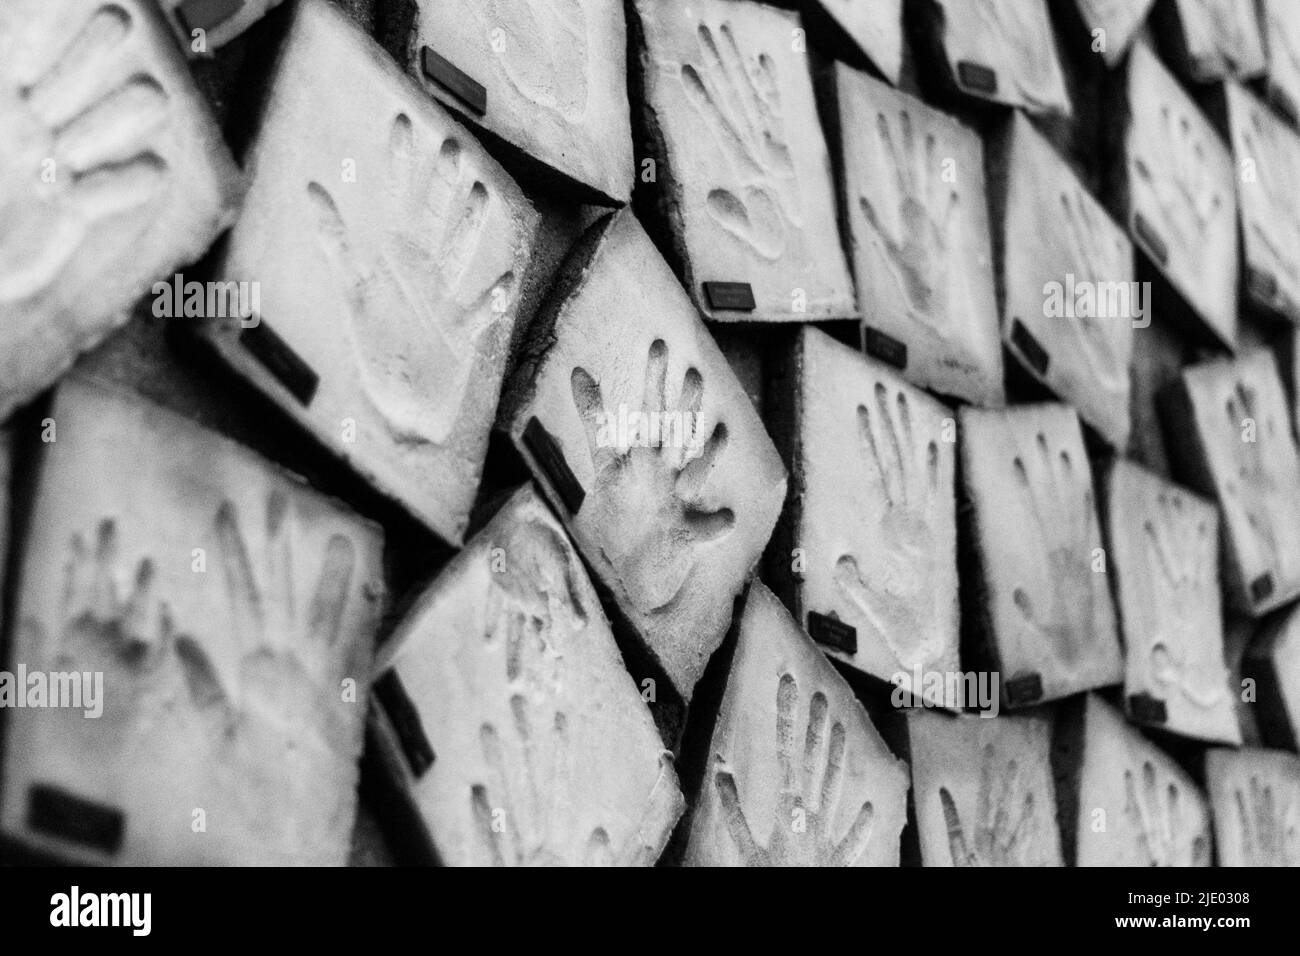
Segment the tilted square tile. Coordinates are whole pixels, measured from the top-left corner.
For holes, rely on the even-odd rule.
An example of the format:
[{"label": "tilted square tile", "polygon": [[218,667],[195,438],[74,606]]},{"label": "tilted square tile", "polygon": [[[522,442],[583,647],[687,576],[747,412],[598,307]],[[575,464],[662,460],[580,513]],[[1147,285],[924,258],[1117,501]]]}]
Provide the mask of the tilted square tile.
[{"label": "tilted square tile", "polygon": [[1261,8],[1267,58],[1267,73],[1264,84],[1270,101],[1294,126],[1300,123],[1300,7],[1289,0],[1263,0]]},{"label": "tilted square tile", "polygon": [[1129,438],[1130,366],[1135,326],[1149,324],[1151,301],[1136,281],[1132,243],[1046,140],[1034,130],[1029,120],[1017,112],[1003,128],[993,154],[998,172],[989,179],[1002,215],[994,225],[1001,254],[1002,333],[1007,349],[1028,373],[1078,410],[1081,419],[1096,430],[1110,446],[1123,450]]},{"label": "tilted square tile", "polygon": [[364,477],[452,544],[460,542],[478,485],[517,311],[519,287],[531,253],[539,217],[513,181],[441,107],[427,99],[345,15],[322,0],[307,0],[300,7],[281,59],[249,167],[252,180],[245,213],[233,231],[218,270],[222,279],[260,284],[260,323],[209,316],[202,329],[222,358]]},{"label": "tilted square tile", "polygon": [[956,716],[920,711],[907,716],[908,756],[912,772],[913,795],[923,866],[1062,866],[1051,763],[1051,721],[1046,715],[1008,717]]},{"label": "tilted square tile", "polygon": [[1225,655],[1219,579],[1218,511],[1213,504],[1125,460],[1117,460],[1105,480],[1105,515],[1111,572],[1119,581],[1115,589],[1125,649],[1125,695],[1127,716],[1133,721],[1198,739],[1237,744],[1241,742]]},{"label": "tilted square tile", "polygon": [[889,81],[895,85],[899,83],[902,68],[903,52],[903,0],[814,0],[818,5],[836,22]]},{"label": "tilted square tile", "polygon": [[1215,838],[1219,865],[1232,867],[1253,866],[1300,867],[1300,759],[1295,754],[1274,750],[1213,748],[1206,753],[1206,774],[1210,800],[1213,808]]},{"label": "tilted square tile", "polygon": [[827,654],[878,679],[893,682],[902,674],[907,686],[915,685],[914,672],[958,671],[959,624],[954,483],[957,428],[952,411],[905,381],[894,370],[835,341],[821,331],[804,328],[783,370],[789,393],[781,405],[792,409],[781,444],[790,450],[794,491],[783,519],[791,535],[788,552],[774,558],[791,589],[790,607]]},{"label": "tilted square tile", "polygon": [[[695,0],[686,8],[653,0],[638,0],[634,4],[645,46],[636,52],[645,87],[645,110],[661,169],[654,189],[659,212],[666,220],[688,290],[705,316],[714,320],[799,321],[854,316],[853,288],[838,234],[829,152],[818,120],[808,56],[796,41],[801,22],[795,13],[739,0]],[[730,283],[748,284],[752,302],[727,294]]]},{"label": "tilted square tile", "polygon": [[597,577],[681,696],[686,700],[728,628],[734,600],[755,567],[781,509],[786,485],[782,463],[752,404],[690,302],[630,211],[625,210],[596,225],[566,266],[557,288],[552,328],[539,327],[531,362],[525,363],[510,388],[509,432]]},{"label": "tilted square tile", "polygon": [[279,4],[282,0],[161,0],[161,4],[169,15],[180,42],[193,55],[211,53],[240,35]]},{"label": "tilted square tile", "polygon": [[956,88],[967,95],[1019,108],[1036,115],[1049,114],[1070,116],[1071,109],[1046,0],[932,0],[937,37],[951,78]]},{"label": "tilted square tile", "polygon": [[1067,864],[1081,866],[1209,866],[1211,862],[1210,806],[1202,792],[1176,762],[1124,721],[1121,714],[1093,693],[1066,703],[1056,714],[1053,763],[1060,811],[1060,823]]},{"label": "tilted square tile", "polygon": [[126,320],[128,307],[149,291],[154,280],[200,258],[219,232],[233,221],[241,177],[172,37],[152,3],[129,0],[11,0],[0,6],[0,419],[50,384],[71,365],[78,353],[90,349]]},{"label": "tilted square tile", "polygon": [[1123,115],[1123,213],[1129,234],[1212,331],[1228,346],[1235,344],[1237,320],[1237,227],[1233,161],[1228,149],[1199,108],[1143,41],[1132,48],[1126,68],[1126,111]]},{"label": "tilted square tile", "polygon": [[[860,72],[839,64],[834,73],[844,168],[843,206],[851,238],[851,254],[868,350],[901,367],[909,380],[944,394],[986,405],[1003,404],[1003,373],[985,185],[983,145],[978,134],[951,117]],[[886,348],[875,342],[884,334]]]},{"label": "tilted square tile", "polygon": [[627,91],[627,44],[623,5],[619,0],[419,0],[416,27],[409,50],[410,68],[425,90],[466,119],[509,142],[567,176],[617,202],[629,202],[635,173]]},{"label": "tilted square tile", "polygon": [[1104,41],[1104,49],[1099,50],[1107,66],[1113,68],[1123,59],[1134,37],[1141,30],[1155,0],[1075,0],[1080,15],[1094,42]]},{"label": "tilted square tile", "polygon": [[226,439],[132,396],[72,377],[60,386],[50,415],[55,433],[45,448],[25,552],[20,558],[11,667],[33,673],[98,675],[101,716],[88,718],[83,707],[9,710],[0,821],[6,832],[43,849],[90,863],[343,865],[349,853],[374,634],[382,608],[382,532]]},{"label": "tilted square tile", "polygon": [[1004,704],[1014,707],[1056,698],[1121,681],[1122,664],[1090,469],[1076,415],[1067,405],[1023,405],[1002,412],[963,408],[960,416],[961,471],[972,510],[972,540],[978,567],[970,601],[983,608],[981,625],[999,667]]},{"label": "tilted square tile", "polygon": [[702,790],[692,818],[685,863],[706,866],[897,866],[899,861],[899,838],[906,819],[907,767],[891,754],[847,684],[771,592],[756,581],[747,597],[723,699],[714,727]]},{"label": "tilted square tile", "polygon": [[1260,306],[1300,325],[1300,186],[1295,176],[1300,167],[1300,135],[1243,87],[1232,81],[1225,84],[1231,140],[1238,173],[1236,178],[1248,296]]},{"label": "tilted square tile", "polygon": [[1300,607],[1293,607],[1266,621],[1261,632],[1246,649],[1242,665],[1243,675],[1254,682],[1253,708],[1263,738],[1269,745],[1294,751],[1300,747]]},{"label": "tilted square tile", "polygon": [[1281,606],[1300,593],[1300,458],[1289,422],[1287,401],[1273,354],[1261,349],[1245,353],[1235,360],[1219,359],[1185,367],[1180,380],[1163,397],[1166,434],[1181,437],[1166,444],[1176,460],[1176,477],[1200,493],[1217,501],[1222,511],[1224,535],[1224,581],[1229,607],[1254,617]]},{"label": "tilted square tile", "polygon": [[1157,23],[1157,27],[1168,36],[1173,60],[1178,69],[1196,83],[1212,83],[1228,78],[1250,79],[1265,72],[1267,61],[1256,3],[1243,3],[1238,0],[1172,0],[1164,10],[1172,15]]},{"label": "tilted square tile", "polygon": [[376,666],[376,692],[390,723],[396,763],[444,862],[453,865],[654,864],[684,806],[670,754],[665,751],[637,685],[627,673],[593,587],[563,529],[531,486],[520,489],[425,591],[385,647]]}]

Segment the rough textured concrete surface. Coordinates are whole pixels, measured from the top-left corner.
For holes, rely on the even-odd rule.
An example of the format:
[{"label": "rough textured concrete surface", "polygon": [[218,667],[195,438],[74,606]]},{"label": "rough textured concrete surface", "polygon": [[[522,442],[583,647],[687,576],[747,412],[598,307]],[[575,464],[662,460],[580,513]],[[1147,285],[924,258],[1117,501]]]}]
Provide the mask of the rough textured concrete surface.
[{"label": "rough textured concrete surface", "polygon": [[687,864],[709,866],[894,866],[899,862],[899,836],[906,818],[907,766],[892,756],[849,687],[771,592],[757,582],[750,590],[740,622],[737,643],[708,754],[707,771],[691,824]]},{"label": "rough textured concrete surface", "polygon": [[1251,79],[1263,73],[1266,67],[1266,56],[1256,4],[1238,2],[1234,0],[1171,0],[1170,7],[1175,13],[1176,27],[1171,36],[1175,64],[1196,83],[1211,83],[1228,78]]},{"label": "rough textured concrete surface", "polygon": [[1208,751],[1206,757],[1206,774],[1213,813],[1218,862],[1220,866],[1239,867],[1300,867],[1300,759],[1293,753],[1256,749],[1234,750],[1216,748]]},{"label": "rough textured concrete surface", "polygon": [[102,674],[101,716],[88,719],[83,708],[9,710],[0,822],[6,834],[89,863],[341,865],[348,859],[374,634],[382,608],[382,536],[378,529],[225,439],[126,394],[72,377],[60,386],[50,416],[57,438],[46,445],[20,574],[12,665],[32,672]]},{"label": "rough textured concrete surface", "polygon": [[0,418],[51,384],[77,357],[125,322],[130,305],[176,269],[197,260],[234,217],[241,187],[241,176],[191,78],[175,41],[152,3],[135,0],[13,0],[0,7]]},{"label": "rough textured concrete surface", "polygon": [[[653,864],[684,807],[670,753],[666,752],[638,688],[625,669],[593,587],[563,529],[536,492],[526,486],[513,494],[493,519],[421,595],[375,663],[378,693],[392,729],[396,770],[411,793],[443,862],[453,865]],[[429,762],[409,751],[423,741]]]}]

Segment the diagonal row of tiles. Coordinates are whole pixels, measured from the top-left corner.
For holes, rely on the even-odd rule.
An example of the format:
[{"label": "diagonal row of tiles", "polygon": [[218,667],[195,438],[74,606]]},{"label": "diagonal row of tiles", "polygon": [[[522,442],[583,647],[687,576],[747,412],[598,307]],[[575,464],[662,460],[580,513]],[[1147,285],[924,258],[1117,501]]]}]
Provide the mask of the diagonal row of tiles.
[{"label": "diagonal row of tiles", "polygon": [[[565,34],[622,81],[623,21],[616,7],[574,1],[551,18],[458,4],[422,5],[409,65],[423,89],[327,3],[301,3],[275,70],[257,139],[240,175],[151,4],[125,1],[18,7],[5,21],[7,164],[52,172],[39,189],[19,179],[1,294],[4,414],[52,383],[159,278],[197,258],[229,224],[213,275],[262,284],[264,323],[199,315],[199,335],[223,362],[447,542],[463,541],[494,420],[508,432],[543,492],[518,491],[423,594],[370,668],[382,593],[379,531],[236,447],[137,400],[74,376],[57,389],[23,555],[12,656],[32,669],[103,670],[117,692],[99,725],[28,710],[9,720],[2,826],[51,848],[119,860],[339,862],[346,852],[370,672],[380,701],[372,728],[444,859],[457,862],[653,862],[684,809],[655,694],[686,705],[746,597],[723,661],[728,670],[680,853],[690,862],[897,862],[909,779],[827,657],[880,681],[959,669],[958,559],[979,606],[978,644],[1003,677],[1002,704],[1016,709],[1123,682],[1128,719],[1210,742],[1239,743],[1222,653],[1218,536],[1229,605],[1256,616],[1300,594],[1300,530],[1292,520],[1300,475],[1282,378],[1265,352],[1190,367],[1167,396],[1183,488],[1119,460],[1094,488],[1080,420],[1119,451],[1128,439],[1130,325],[1043,320],[1042,283],[1073,270],[1082,281],[1128,281],[1136,242],[1223,343],[1235,343],[1238,195],[1250,296],[1294,319],[1294,192],[1279,186],[1296,136],[1243,89],[1226,87],[1233,150],[1255,163],[1262,188],[1235,187],[1232,154],[1146,44],[1135,44],[1125,67],[1122,230],[1020,113],[991,138],[988,186],[981,136],[919,100],[841,64],[826,77],[838,187],[793,15],[751,3],[634,4],[637,49],[663,189],[648,218],[665,223],[682,282],[629,210],[596,225],[569,261],[496,408],[539,216],[511,177],[434,98],[465,113],[422,69],[428,39],[468,52],[497,24],[539,48],[499,59],[483,127],[609,199],[631,198],[631,137],[586,127],[587,117],[627,128],[607,85],[585,74],[557,89],[544,53]],[[1208,807],[1184,771],[1090,695],[1049,718],[916,716],[887,731],[911,763],[911,809],[926,862],[1209,861]],[[1006,50],[1051,49],[1050,26],[1038,4],[1016,4],[1015,23],[943,4],[942,53],[968,92],[1044,114],[1070,110],[1056,65],[1039,57],[994,87],[973,65],[1019,61]],[[1293,758],[1214,750],[1210,778],[1224,863],[1279,852],[1300,785]],[[805,328],[781,356],[766,428],[702,321],[851,318],[859,305],[868,331],[903,350],[892,366]],[[1296,739],[1295,624],[1286,618],[1254,653],[1276,740]],[[1002,336],[1010,353],[1069,404],[1002,407]],[[719,308],[706,283],[747,281],[754,309]],[[215,840],[192,840],[192,807],[224,822]],[[796,616],[751,576],[775,528],[764,575]],[[1198,76],[1215,69],[1211,55],[1189,53]],[[1040,213],[1060,204],[1066,235]],[[949,407],[921,388],[983,407]],[[845,209],[847,258],[834,224]]]}]

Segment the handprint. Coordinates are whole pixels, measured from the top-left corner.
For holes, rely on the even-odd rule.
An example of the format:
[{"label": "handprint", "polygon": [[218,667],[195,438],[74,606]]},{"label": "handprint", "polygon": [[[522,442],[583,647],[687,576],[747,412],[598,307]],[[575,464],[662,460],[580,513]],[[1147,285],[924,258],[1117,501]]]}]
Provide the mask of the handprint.
[{"label": "handprint", "polygon": [[1031,112],[1046,112],[1060,108],[1056,100],[1061,82],[1050,21],[1043,0],[975,0],[976,10],[985,36],[1007,51],[1006,62],[1016,64],[1014,69],[998,73],[999,83],[1009,82],[1017,96]]},{"label": "handprint", "polygon": [[1058,660],[1070,666],[1084,658],[1087,647],[1099,638],[1094,626],[1094,591],[1090,564],[1094,515],[1092,493],[1087,483],[1086,462],[1074,462],[1065,448],[1053,454],[1045,434],[1038,432],[1032,453],[1016,455],[1013,465],[1018,491],[1028,503],[1035,525],[1030,539],[1046,550],[1045,560],[1034,564],[1038,577],[1033,587],[1015,587],[1012,598],[1035,642],[1043,642]]},{"label": "handprint", "polygon": [[988,744],[983,748],[975,825],[972,845],[962,824],[954,801],[948,789],[941,787],[939,793],[954,866],[988,866],[999,867],[1032,865],[1028,855],[1038,824],[1033,792],[1026,788],[1022,799],[1018,799],[1018,791],[1022,785],[1018,775],[1018,764],[1014,757],[999,767],[993,744]]},{"label": "handprint", "polygon": [[[1163,790],[1159,785],[1155,765],[1149,760],[1144,760],[1142,768],[1142,788],[1140,792],[1132,769],[1124,769],[1126,799],[1124,813],[1137,836],[1138,849],[1148,866],[1165,866],[1190,865],[1179,857],[1180,793],[1178,787],[1171,779]],[[1197,835],[1192,842],[1190,866],[1207,865],[1209,857],[1209,847],[1204,835]]]},{"label": "handprint", "polygon": [[585,112],[589,95],[588,58],[588,26],[582,0],[488,0],[488,21],[504,30],[507,45],[499,57],[509,82],[531,103],[557,110],[569,121],[580,120]]},{"label": "handprint", "polygon": [[1207,521],[1186,514],[1181,496],[1162,493],[1157,498],[1158,518],[1144,520],[1143,531],[1148,567],[1154,569],[1154,606],[1157,610],[1157,631],[1151,635],[1149,657],[1152,679],[1164,698],[1179,691],[1198,709],[1209,710],[1219,704],[1227,694],[1228,675],[1218,642],[1203,639],[1201,622],[1206,614],[1205,594],[1216,586],[1216,544]]},{"label": "handprint", "polygon": [[1297,806],[1294,798],[1281,807],[1275,798],[1274,789],[1270,784],[1261,784],[1259,777],[1251,776],[1249,786],[1249,801],[1243,787],[1236,788],[1234,796],[1239,818],[1243,861],[1248,866],[1300,866],[1300,826],[1297,822]]},{"label": "handprint", "polygon": [[889,225],[866,196],[859,196],[859,206],[868,225],[877,236],[880,249],[900,289],[912,318],[934,331],[942,330],[952,319],[951,304],[960,300],[951,280],[962,272],[951,268],[951,259],[961,246],[956,231],[961,227],[960,198],[955,184],[943,181],[935,133],[925,133],[923,146],[918,144],[910,113],[900,109],[897,119],[897,135],[889,117],[882,113],[877,114],[877,136],[894,174],[898,203],[894,223]]},{"label": "handprint", "polygon": [[1150,141],[1163,151],[1157,161],[1168,170],[1160,176],[1155,173],[1148,158],[1137,155],[1133,160],[1134,173],[1149,185],[1163,222],[1169,229],[1173,240],[1183,253],[1200,256],[1210,226],[1226,209],[1222,185],[1211,173],[1203,123],[1185,110],[1163,103],[1160,108],[1159,135]]},{"label": "handprint", "polygon": [[650,346],[646,368],[642,414],[646,420],[681,421],[680,445],[665,440],[670,429],[662,429],[658,442],[637,442],[621,453],[608,438],[605,423],[617,417],[605,412],[600,386],[584,368],[575,368],[570,379],[575,407],[585,427],[596,476],[592,504],[600,512],[590,525],[601,537],[599,548],[620,582],[623,592],[641,614],[652,614],[671,606],[686,584],[703,548],[730,533],[736,520],[730,508],[713,509],[704,504],[710,472],[727,447],[728,427],[719,421],[703,444],[698,433],[704,383],[699,371],[692,367],[685,372],[676,408],[666,412],[667,344],[658,338]]},{"label": "handprint", "polygon": [[866,850],[872,835],[874,811],[870,801],[862,803],[847,831],[838,838],[832,830],[841,798],[847,732],[840,721],[831,717],[826,696],[818,690],[811,697],[800,770],[796,770],[797,744],[794,724],[799,710],[799,689],[794,675],[783,673],[777,687],[776,745],[782,785],[767,846],[758,846],[741,804],[734,775],[718,755],[712,781],[717,790],[724,821],[745,866],[851,866]]},{"label": "handprint", "polygon": [[400,112],[390,124],[388,189],[382,198],[384,231],[376,240],[346,223],[326,186],[314,181],[306,186],[319,237],[332,269],[343,283],[352,338],[359,353],[362,384],[398,442],[414,445],[446,443],[460,417],[480,339],[493,322],[488,310],[502,311],[515,292],[516,278],[510,270],[483,284],[473,268],[490,237],[484,228],[492,198],[487,186],[474,175],[455,136],[449,136],[438,145],[417,142],[411,119]]},{"label": "handprint", "polygon": [[[1076,184],[1061,193],[1062,212],[1066,226],[1071,257],[1082,263],[1081,277],[1094,282],[1106,281],[1114,271],[1110,263],[1123,261],[1123,248],[1113,248],[1118,243],[1105,228],[1104,215],[1085,196],[1081,187]],[[1122,354],[1123,326],[1124,317],[1113,316],[1108,319],[1084,313],[1072,322],[1080,349],[1094,381],[1109,393],[1128,389],[1128,364]]]},{"label": "handprint", "polygon": [[923,666],[942,651],[942,636],[931,592],[938,573],[939,549],[935,524],[939,487],[939,453],[936,441],[916,440],[907,395],[899,389],[891,400],[888,388],[882,382],[875,385],[875,409],[859,404],[857,414],[863,454],[874,482],[880,488],[885,506],[870,570],[864,574],[854,556],[846,553],[836,562],[835,581],[857,610],[883,640],[906,671]]},{"label": "handprint", "polygon": [[718,139],[732,171],[743,183],[741,196],[721,186],[710,191],[706,207],[720,227],[750,247],[759,257],[773,262],[781,257],[797,231],[800,203],[798,185],[786,135],[775,63],[767,53],[759,54],[752,68],[739,48],[729,23],[721,24],[716,33],[703,22],[697,27],[702,65],[683,64],[680,75],[688,99]]},{"label": "handprint", "polygon": [[24,147],[0,151],[0,303],[20,302],[45,290],[77,254],[90,231],[103,221],[142,209],[163,195],[168,165],[156,150],[170,118],[167,90],[132,55],[133,14],[117,3],[104,3],[69,30],[41,29],[33,46],[17,46],[13,73],[29,81],[20,86],[5,139]]},{"label": "handprint", "polygon": [[[1274,478],[1271,456],[1263,454],[1259,446],[1259,439],[1277,437],[1277,426],[1272,417],[1261,417],[1255,389],[1244,381],[1238,381],[1225,404],[1228,419],[1224,437],[1241,446],[1233,455],[1236,465],[1235,474],[1229,476],[1225,482],[1226,495],[1241,509],[1252,532],[1261,546],[1265,564],[1275,567],[1280,553],[1274,516],[1289,513],[1286,507],[1278,504],[1278,483]],[[1256,441],[1244,440],[1245,430],[1253,425],[1256,431]]]},{"label": "handprint", "polygon": [[1269,265],[1289,279],[1289,287],[1293,289],[1300,280],[1300,268],[1296,261],[1296,250],[1300,250],[1300,224],[1298,220],[1296,195],[1291,177],[1295,173],[1283,156],[1274,139],[1279,134],[1272,129],[1259,109],[1250,108],[1249,124],[1242,131],[1245,157],[1254,161],[1255,183],[1243,183],[1243,188],[1260,188],[1264,194],[1259,209],[1264,215],[1251,215],[1244,224],[1252,236],[1259,241],[1267,255]]}]

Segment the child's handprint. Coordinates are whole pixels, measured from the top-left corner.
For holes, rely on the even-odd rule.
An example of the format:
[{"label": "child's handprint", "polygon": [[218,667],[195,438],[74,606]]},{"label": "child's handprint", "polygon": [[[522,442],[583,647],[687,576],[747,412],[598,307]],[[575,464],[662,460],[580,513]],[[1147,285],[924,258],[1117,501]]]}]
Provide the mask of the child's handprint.
[{"label": "child's handprint", "polygon": [[871,554],[873,561],[866,574],[852,554],[840,556],[834,576],[838,585],[907,671],[924,665],[942,650],[942,635],[932,594],[940,552],[934,509],[939,491],[939,453],[936,441],[914,436],[912,417],[905,392],[899,390],[891,397],[884,383],[875,384],[875,409],[859,404],[857,415],[863,455],[874,484],[880,489],[886,507]]},{"label": "child's handprint", "polygon": [[1234,795],[1238,814],[1243,860],[1247,866],[1294,866],[1300,863],[1300,825],[1297,821],[1297,802],[1293,799],[1282,805],[1276,800],[1273,786],[1261,782],[1257,776],[1251,776],[1249,784],[1249,800],[1244,787],[1237,787]]},{"label": "child's handprint", "polygon": [[[1151,142],[1163,151],[1159,157],[1136,156],[1133,160],[1134,171],[1151,189],[1162,220],[1182,253],[1197,259],[1202,255],[1209,226],[1224,212],[1226,207],[1222,184],[1216,180],[1211,171],[1202,119],[1189,115],[1186,109],[1165,103],[1160,106],[1160,132]],[[1158,173],[1152,169],[1152,163],[1158,163],[1163,169]]]},{"label": "child's handprint", "polygon": [[819,690],[811,696],[800,771],[795,768],[799,754],[794,722],[799,711],[799,691],[795,677],[787,672],[780,677],[777,688],[776,747],[781,777],[781,789],[767,846],[758,846],[741,804],[735,778],[720,757],[716,758],[712,781],[718,795],[725,824],[746,866],[851,866],[865,851],[871,839],[874,811],[870,801],[862,803],[844,836],[838,838],[832,829],[841,799],[847,735],[843,723],[830,715],[827,697]]},{"label": "child's handprint", "polygon": [[1142,788],[1140,792],[1134,774],[1129,768],[1124,771],[1124,778],[1126,798],[1124,813],[1136,833],[1138,849],[1147,866],[1207,865],[1209,857],[1209,846],[1203,834],[1196,836],[1191,845],[1191,861],[1183,861],[1179,856],[1180,796],[1178,785],[1171,779],[1165,788],[1160,788],[1156,768],[1150,760],[1144,760],[1142,767]]},{"label": "child's handprint", "polygon": [[985,866],[1000,867],[1029,865],[1026,855],[1037,826],[1036,810],[1033,792],[1026,788],[1022,799],[1018,792],[1022,785],[1018,775],[1017,761],[1013,758],[998,767],[994,745],[988,744],[983,748],[975,825],[972,845],[962,824],[954,801],[947,788],[941,787],[939,793],[954,866]]},{"label": "child's handprint", "polygon": [[487,186],[467,166],[460,141],[449,135],[435,150],[430,143],[417,143],[411,119],[400,112],[390,125],[388,189],[384,196],[383,233],[375,240],[346,223],[331,193],[319,182],[308,183],[307,192],[322,246],[345,293],[352,338],[358,351],[363,385],[398,441],[411,444],[446,443],[460,417],[480,339],[493,322],[490,310],[502,311],[514,294],[517,279],[512,272],[470,285],[474,263],[488,237],[484,228],[492,198]]},{"label": "child's handprint", "polygon": [[[116,2],[95,7],[86,19],[66,31],[39,31],[43,42],[18,52],[31,81],[17,89],[16,128],[6,130],[6,138],[16,143],[39,145],[0,151],[0,303],[22,301],[46,289],[79,250],[89,231],[99,222],[146,206],[163,194],[168,168],[156,149],[169,121],[169,97],[163,85],[141,64],[133,60],[129,41],[135,28],[134,15]],[[54,165],[44,170],[41,164],[52,160]]]},{"label": "child's handprint", "polygon": [[665,394],[669,347],[659,338],[649,346],[642,413],[645,421],[680,422],[678,445],[664,439],[675,429],[660,429],[660,441],[639,441],[621,452],[610,438],[608,423],[619,418],[605,409],[600,386],[584,368],[575,368],[570,379],[574,404],[586,430],[596,478],[589,505],[600,513],[590,526],[600,538],[598,545],[622,585],[623,592],[642,615],[664,610],[676,600],[700,557],[700,549],[728,535],[736,522],[731,508],[711,508],[704,504],[710,473],[727,446],[728,432],[725,423],[717,422],[708,438],[698,445],[704,381],[697,369],[687,369],[675,409],[667,411]]},{"label": "child's handprint", "polygon": [[719,140],[730,166],[728,171],[742,179],[741,196],[722,186],[709,191],[707,209],[720,226],[769,261],[782,257],[796,229],[800,204],[794,167],[787,142],[775,63],[767,53],[759,54],[752,69],[737,43],[730,24],[724,22],[716,32],[703,22],[697,27],[701,57],[700,67],[688,63],[681,67],[681,78],[687,97]]}]

